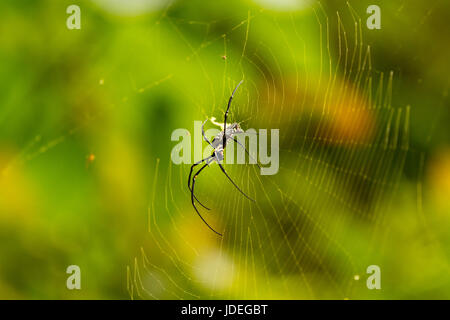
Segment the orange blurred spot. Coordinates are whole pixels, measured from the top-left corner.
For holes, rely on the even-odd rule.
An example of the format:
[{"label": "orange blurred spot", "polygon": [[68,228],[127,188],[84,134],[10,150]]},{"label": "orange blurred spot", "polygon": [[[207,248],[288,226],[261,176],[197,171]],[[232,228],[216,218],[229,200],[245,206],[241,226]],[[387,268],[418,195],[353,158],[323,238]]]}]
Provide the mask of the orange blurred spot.
[{"label": "orange blurred spot", "polygon": [[86,159],[87,159],[86,164],[86,168],[88,168],[91,162],[92,163],[95,159],[95,154],[92,153],[88,155]]},{"label": "orange blurred spot", "polygon": [[370,107],[367,94],[347,80],[338,77],[334,86],[330,86],[327,81],[319,81],[319,78],[310,78],[307,83],[294,77],[285,77],[278,85],[274,86],[261,85],[261,96],[265,99],[267,104],[263,105],[267,110],[265,114],[274,115],[269,110],[275,108],[283,110],[281,119],[287,127],[295,127],[295,122],[312,114],[316,119],[320,119],[320,129],[317,133],[317,139],[329,144],[362,144],[367,143],[372,139],[375,129],[375,119]]}]

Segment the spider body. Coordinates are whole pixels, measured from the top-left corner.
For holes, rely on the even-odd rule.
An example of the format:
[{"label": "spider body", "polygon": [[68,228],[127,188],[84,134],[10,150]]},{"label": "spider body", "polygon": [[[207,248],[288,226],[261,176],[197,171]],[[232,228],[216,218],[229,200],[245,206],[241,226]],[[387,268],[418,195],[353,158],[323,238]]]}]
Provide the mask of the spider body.
[{"label": "spider body", "polygon": [[[251,156],[246,148],[236,139],[235,135],[245,132],[240,127],[239,123],[234,123],[227,125],[227,120],[228,114],[234,94],[243,81],[241,81],[236,87],[229,99],[227,109],[225,113],[224,120],[223,129],[213,138],[211,143],[205,135],[204,126],[208,119],[203,122],[202,127],[202,134],[205,141],[214,149],[211,155],[193,164],[191,167],[188,180],[188,187],[191,193],[191,202],[196,212],[201,219],[212,231],[221,236],[223,236],[210,226],[201,215],[194,202],[196,201],[207,210],[211,210],[201,203],[194,194],[195,183],[198,176],[205,167],[209,166],[212,162],[216,162],[219,166],[221,170],[238,191],[251,201],[255,201],[243,192],[236,184],[227,173],[222,163],[224,158],[224,150],[228,142],[232,140],[242,147],[251,158]],[[194,167],[203,163],[205,164],[196,172],[191,180]]]},{"label": "spider body", "polygon": [[[240,128],[240,126],[237,122],[232,124],[228,125],[226,131],[220,131],[211,141],[210,145],[214,150],[216,157],[209,158],[206,162],[208,164],[215,161],[223,161],[224,157],[224,133],[226,138],[226,142],[227,144],[230,140],[234,140],[235,135],[245,132]],[[202,130],[203,132],[203,127],[206,121],[202,124]]]}]

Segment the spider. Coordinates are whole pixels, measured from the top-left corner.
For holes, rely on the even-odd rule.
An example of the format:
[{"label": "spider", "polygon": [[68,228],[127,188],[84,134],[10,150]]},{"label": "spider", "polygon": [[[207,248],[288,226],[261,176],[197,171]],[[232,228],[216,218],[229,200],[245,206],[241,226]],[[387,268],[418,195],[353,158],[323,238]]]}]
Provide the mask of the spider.
[{"label": "spider", "polygon": [[[193,164],[191,167],[188,180],[188,187],[191,193],[191,201],[194,208],[198,215],[208,228],[220,236],[222,236],[222,234],[213,229],[202,216],[195,205],[195,200],[203,207],[208,210],[210,209],[201,203],[194,194],[195,181],[198,176],[206,166],[215,161],[219,166],[221,170],[238,191],[248,199],[254,202],[256,201],[250,197],[241,190],[228,174],[222,164],[224,157],[224,150],[229,140],[233,140],[241,147],[245,150],[249,157],[253,159],[253,158],[243,144],[242,144],[236,139],[235,135],[245,133],[241,128],[239,123],[234,123],[227,125],[227,119],[232,100],[236,91],[244,80],[241,80],[233,91],[229,99],[227,108],[224,117],[223,131],[219,132],[213,139],[211,143],[205,135],[204,126],[208,119],[205,120],[202,125],[202,134],[203,138],[214,150],[211,155]],[[195,166],[204,163],[204,164],[194,175],[192,179],[191,178]],[[258,163],[255,161],[258,167],[260,167]],[[192,186],[190,185],[192,180]]]}]

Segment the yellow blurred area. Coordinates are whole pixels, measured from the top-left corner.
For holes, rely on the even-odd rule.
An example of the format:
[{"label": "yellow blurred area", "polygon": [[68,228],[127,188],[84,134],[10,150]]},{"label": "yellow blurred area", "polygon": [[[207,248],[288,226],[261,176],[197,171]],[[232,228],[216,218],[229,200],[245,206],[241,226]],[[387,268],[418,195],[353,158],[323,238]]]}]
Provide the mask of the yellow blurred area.
[{"label": "yellow blurred area", "polygon": [[[450,169],[448,27],[450,2],[438,1],[432,6],[423,1],[412,5],[382,0],[382,29],[373,30],[366,27],[367,8],[373,1],[250,0],[246,1],[162,0],[79,0],[81,29],[67,28],[67,8],[72,2],[51,0],[29,1],[1,0],[0,45],[0,298],[34,299],[214,299],[355,299],[450,298],[449,255]],[[255,164],[223,165],[235,184],[256,202],[246,199],[215,164],[202,171],[195,193],[212,209],[199,208],[206,221],[224,236],[215,235],[196,214],[187,182],[192,163],[175,163],[171,157],[177,142],[170,140],[174,131],[181,128],[193,140],[203,140],[192,131],[195,121],[213,119],[206,129],[221,124],[231,93],[242,79],[230,109],[228,123],[242,123],[242,127],[259,130],[278,133],[279,143],[267,151],[267,157],[279,155],[276,175],[263,175]],[[82,290],[68,290],[66,268],[78,264],[82,274]],[[369,290],[366,284],[368,265],[379,265],[383,290]],[[258,149],[257,159],[267,161]]]},{"label": "yellow blurred area", "polygon": [[438,206],[443,212],[450,213],[450,148],[443,148],[436,151],[431,158],[429,164],[427,168],[427,179],[430,185],[430,191],[432,198]]},{"label": "yellow blurred area", "polygon": [[27,177],[20,166],[14,165],[11,160],[17,157],[17,153],[12,151],[8,152],[3,148],[0,154],[0,164],[2,164],[0,171],[0,203],[0,224],[12,224],[16,226],[26,226],[31,227],[37,222],[36,220],[39,210],[39,199],[35,183]]}]

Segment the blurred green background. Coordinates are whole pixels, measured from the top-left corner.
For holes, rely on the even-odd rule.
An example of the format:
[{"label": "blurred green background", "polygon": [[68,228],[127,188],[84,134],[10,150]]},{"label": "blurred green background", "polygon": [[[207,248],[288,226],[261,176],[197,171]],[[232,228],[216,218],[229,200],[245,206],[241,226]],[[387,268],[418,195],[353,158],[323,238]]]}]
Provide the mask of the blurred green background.
[{"label": "blurred green background", "polygon": [[[0,299],[171,299],[186,298],[353,299],[450,298],[449,254],[450,196],[449,66],[449,30],[450,4],[446,1],[364,1],[248,0],[237,1],[163,0],[21,1],[3,0],[0,5],[0,238]],[[274,176],[261,176],[254,165],[231,165],[226,167],[239,185],[258,201],[250,203],[235,190],[214,164],[200,175],[195,189],[212,211],[200,210],[209,223],[225,235],[221,238],[209,231],[194,212],[186,186],[189,164],[175,165],[169,159],[176,142],[170,140],[173,129],[186,128],[193,134],[193,123],[213,116],[221,120],[230,92],[241,79],[245,81],[237,93],[229,118],[247,128],[280,129],[280,171]],[[81,267],[81,290],[66,289],[66,267],[75,264]],[[381,30],[368,30],[366,7],[376,3],[381,9]],[[68,30],[66,8],[73,3],[81,8],[81,30]],[[368,265],[378,265],[381,270],[381,291],[366,288]]]}]

